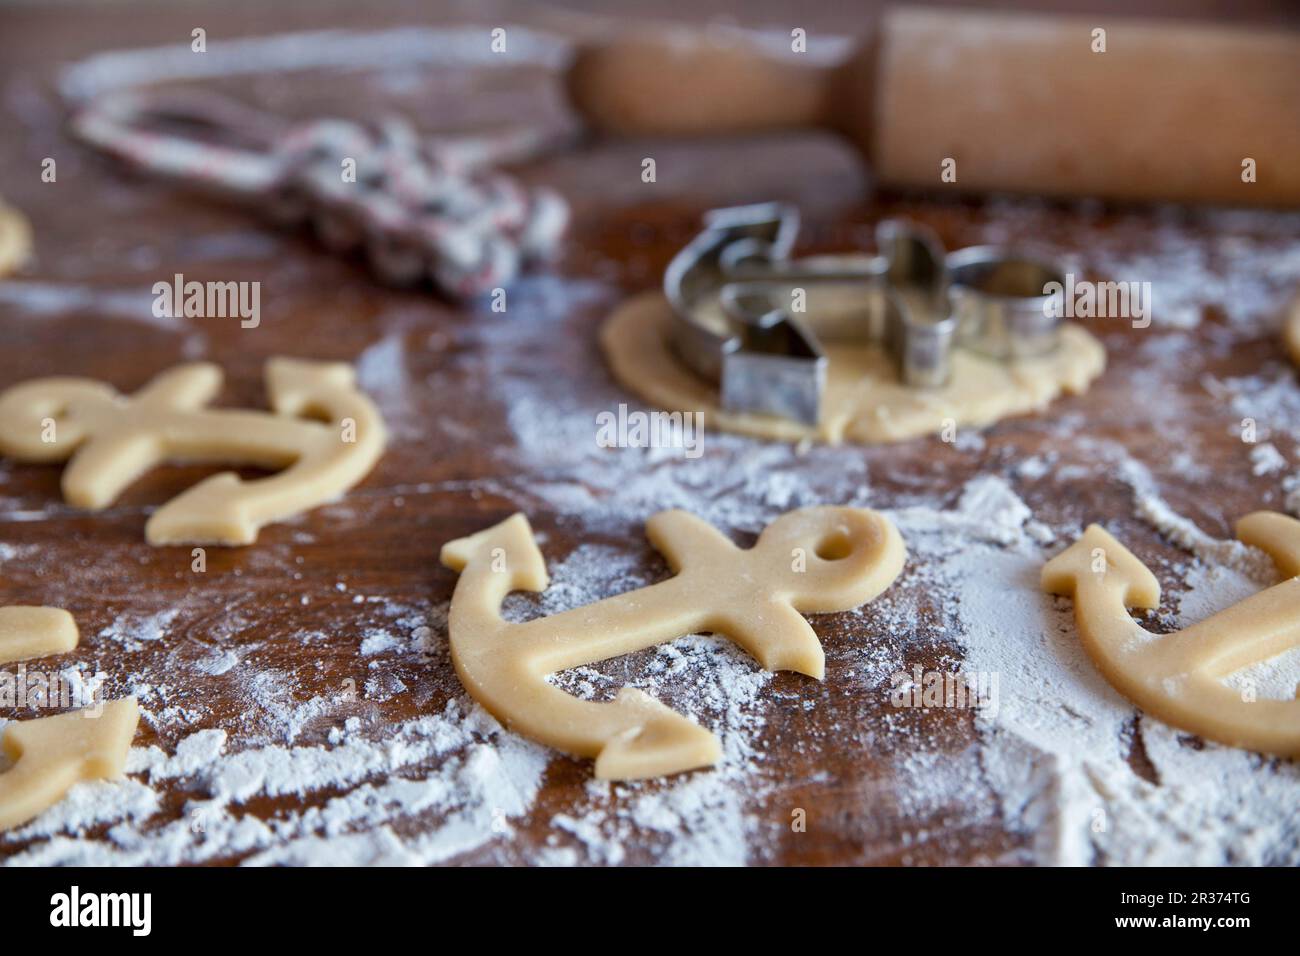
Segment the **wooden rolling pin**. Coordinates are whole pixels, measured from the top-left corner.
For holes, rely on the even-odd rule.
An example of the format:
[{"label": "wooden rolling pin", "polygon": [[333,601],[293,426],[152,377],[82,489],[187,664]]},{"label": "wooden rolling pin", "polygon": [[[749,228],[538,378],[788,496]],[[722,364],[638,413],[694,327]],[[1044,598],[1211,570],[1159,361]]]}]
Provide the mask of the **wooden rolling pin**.
[{"label": "wooden rolling pin", "polygon": [[[566,78],[572,102],[596,130],[622,134],[712,135],[805,125],[837,129],[859,146],[881,185],[1149,200],[1300,205],[1300,33],[1094,17],[1072,18],[912,8],[887,12],[874,36],[845,61],[833,67],[804,63],[797,54],[775,60],[735,34],[662,32],[593,43],[579,49]],[[944,183],[941,174],[945,159],[955,160],[955,182]],[[1097,28],[1105,29],[1105,52],[1094,52]],[[1248,160],[1254,160],[1254,182],[1242,181]]]}]

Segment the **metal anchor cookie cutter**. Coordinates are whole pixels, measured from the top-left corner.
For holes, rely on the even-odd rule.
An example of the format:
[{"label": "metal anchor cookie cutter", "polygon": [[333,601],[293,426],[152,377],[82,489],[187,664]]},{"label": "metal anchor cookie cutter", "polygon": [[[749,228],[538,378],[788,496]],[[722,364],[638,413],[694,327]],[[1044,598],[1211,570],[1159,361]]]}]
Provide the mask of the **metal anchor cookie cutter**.
[{"label": "metal anchor cookie cutter", "polygon": [[[672,345],[681,360],[696,373],[719,386],[722,406],[729,411],[773,414],[811,425],[819,422],[827,370],[822,341],[875,342],[886,349],[903,384],[914,387],[942,387],[950,378],[952,350],[959,345],[1001,361],[1045,354],[1055,349],[1061,311],[1047,308],[1046,282],[1064,282],[1059,269],[997,247],[972,247],[946,256],[935,234],[917,225],[888,219],[876,227],[878,253],[790,258],[799,223],[797,210],[787,204],[769,203],[710,211],[703,230],[670,262],[663,289],[673,309]],[[839,308],[807,309],[808,296],[839,290]],[[805,310],[817,315],[816,333],[799,317]],[[802,294],[802,309],[794,308],[793,291]]]}]

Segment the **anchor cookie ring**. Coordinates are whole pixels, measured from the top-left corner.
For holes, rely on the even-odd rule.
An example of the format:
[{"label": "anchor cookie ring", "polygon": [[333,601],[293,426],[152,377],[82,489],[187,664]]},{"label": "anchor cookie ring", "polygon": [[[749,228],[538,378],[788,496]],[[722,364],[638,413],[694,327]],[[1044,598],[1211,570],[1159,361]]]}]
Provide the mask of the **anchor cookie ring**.
[{"label": "anchor cookie ring", "polygon": [[1225,684],[1222,680],[1237,671],[1300,646],[1300,577],[1300,521],[1276,512],[1255,512],[1237,521],[1236,538],[1265,552],[1288,579],[1180,631],[1163,635],[1150,634],[1128,615],[1127,607],[1150,609],[1159,606],[1160,588],[1155,576],[1125,547],[1098,525],[1090,525],[1078,541],[1044,565],[1040,585],[1049,593],[1073,597],[1080,639],[1093,662],[1117,691],[1164,722],[1226,745],[1289,757],[1300,755],[1300,696],[1287,700],[1264,698]]},{"label": "anchor cookie ring", "polygon": [[66,500],[75,506],[98,511],[110,505],[131,483],[158,464],[172,460],[246,464],[282,470],[270,477],[247,481],[230,472],[210,476],[153,512],[146,525],[146,539],[153,545],[189,543],[249,544],[262,526],[326,502],[362,480],[381,456],[386,441],[384,423],[372,402],[356,387],[354,370],[347,365],[275,357],[267,362],[265,376],[273,412],[205,408],[221,390],[222,371],[207,362],[182,365],[164,372],[131,397],[121,396],[108,385],[89,379],[60,377],[31,380],[0,393],[0,453],[28,462],[70,461],[60,483]]},{"label": "anchor cookie ring", "polygon": [[482,532],[447,543],[441,550],[441,563],[459,573],[449,612],[450,651],[458,676],[468,692],[510,729],[569,753],[594,758],[597,778],[634,779],[675,773],[716,763],[722,751],[715,735],[638,690],[624,687],[611,702],[582,701],[547,682],[547,674],[629,653],[696,632],[711,631],[738,643],[767,670],[793,670],[821,680],[825,657],[817,635],[802,614],[847,610],[874,599],[895,580],[904,563],[905,547],[895,527],[877,512],[850,507],[810,507],[787,513],[769,524],[752,548],[742,550],[704,520],[680,510],[660,512],[647,521],[646,533],[675,574],[667,580],[553,616],[508,624],[500,615],[501,601],[514,590],[543,591],[549,586],[545,563],[526,518],[520,513]]},{"label": "anchor cookie ring", "polygon": [[[1061,314],[1043,288],[1064,279],[1058,268],[1002,247],[973,247],[946,254],[934,233],[916,224],[886,219],[877,226],[878,254],[790,257],[800,222],[796,208],[779,202],[712,210],[705,218],[705,228],[670,262],[664,276],[664,294],[672,308],[671,341],[678,358],[695,373],[718,386],[724,410],[771,414],[814,426],[819,420],[827,372],[822,340],[838,339],[877,343],[886,349],[903,384],[920,388],[942,386],[949,380],[952,350],[961,347],[1000,361],[1044,356],[1056,350]],[[796,289],[805,295],[818,288],[847,294],[849,307],[831,323],[821,316],[815,332],[786,301]]]}]

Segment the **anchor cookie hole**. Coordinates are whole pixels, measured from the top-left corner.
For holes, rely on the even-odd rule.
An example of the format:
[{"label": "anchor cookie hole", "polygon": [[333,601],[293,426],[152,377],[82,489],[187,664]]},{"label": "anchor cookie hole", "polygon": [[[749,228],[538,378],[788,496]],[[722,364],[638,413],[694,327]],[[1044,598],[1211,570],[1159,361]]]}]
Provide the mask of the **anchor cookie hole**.
[{"label": "anchor cookie hole", "polygon": [[819,559],[831,562],[843,560],[852,555],[855,547],[854,541],[847,532],[841,529],[837,529],[822,536],[814,547],[813,552]]}]

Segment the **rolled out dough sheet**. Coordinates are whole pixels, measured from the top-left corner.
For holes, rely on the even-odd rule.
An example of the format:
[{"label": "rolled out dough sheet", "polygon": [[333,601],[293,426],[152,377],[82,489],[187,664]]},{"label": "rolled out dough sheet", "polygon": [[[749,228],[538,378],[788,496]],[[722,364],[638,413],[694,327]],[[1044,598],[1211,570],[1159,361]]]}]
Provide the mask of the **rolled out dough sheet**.
[{"label": "rolled out dough sheet", "polygon": [[898,441],[940,432],[949,419],[957,427],[981,427],[1018,414],[1040,411],[1062,393],[1082,394],[1105,368],[1105,349],[1099,341],[1078,325],[1068,324],[1062,328],[1061,347],[1050,357],[1004,363],[958,349],[950,383],[939,389],[910,388],[899,383],[887,355],[877,347],[832,342],[825,345],[829,365],[821,424],[810,426],[772,416],[727,412],[719,407],[717,390],[684,366],[671,350],[669,336],[671,313],[667,301],[659,292],[646,293],[621,304],[602,328],[601,344],[617,381],[646,401],[669,411],[702,412],[707,426],[763,438],[796,441],[879,443]]}]

